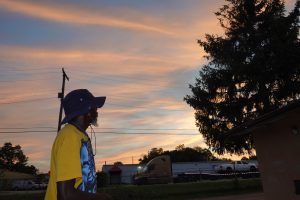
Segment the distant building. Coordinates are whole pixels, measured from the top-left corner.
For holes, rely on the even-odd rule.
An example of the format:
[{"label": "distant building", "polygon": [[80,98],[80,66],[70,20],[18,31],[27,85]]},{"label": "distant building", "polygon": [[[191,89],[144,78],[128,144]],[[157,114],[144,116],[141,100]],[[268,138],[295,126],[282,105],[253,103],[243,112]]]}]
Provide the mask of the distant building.
[{"label": "distant building", "polygon": [[[125,164],[121,165],[103,165],[102,170],[104,172],[110,175],[109,177],[110,177],[109,183],[112,184],[132,184],[134,175],[144,167],[146,165],[130,164]],[[228,161],[206,161],[202,162],[184,162],[172,163],[172,172],[173,176],[187,172],[199,173],[200,172],[209,172],[214,173],[214,167],[219,164],[228,163]],[[252,162],[257,163],[257,161],[249,161]]]},{"label": "distant building", "polygon": [[245,134],[252,134],[253,136],[259,163],[259,169],[261,173],[264,191],[265,200],[300,200],[300,119],[300,101],[298,101],[264,115],[250,122],[244,124],[236,128],[232,129],[229,133],[232,137],[238,137]]},{"label": "distant building", "polygon": [[131,164],[124,164],[120,165],[103,165],[102,167],[102,171],[108,174],[109,174],[109,184],[131,184],[133,181],[133,176],[138,172],[138,168],[141,167],[143,167],[143,165]]},{"label": "distant building", "polygon": [[23,180],[34,179],[37,178],[33,175],[24,173],[8,171],[9,170],[0,170],[0,190],[9,190],[12,182],[16,180]]}]

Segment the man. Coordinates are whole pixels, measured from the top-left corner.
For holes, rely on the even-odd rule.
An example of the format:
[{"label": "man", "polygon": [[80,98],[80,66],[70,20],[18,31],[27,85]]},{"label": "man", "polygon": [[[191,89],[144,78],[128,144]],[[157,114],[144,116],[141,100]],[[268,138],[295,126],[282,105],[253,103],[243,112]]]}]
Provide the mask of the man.
[{"label": "man", "polygon": [[106,97],[94,97],[87,89],[78,89],[67,94],[63,101],[63,106],[65,114],[62,124],[66,124],[60,131],[57,136],[52,147],[51,157],[50,178],[46,193],[45,200],[76,200],[80,200],[108,200],[112,199],[110,196],[104,193],[96,193],[97,188],[94,156],[91,142],[86,130],[90,125],[96,125],[98,116],[97,108],[101,108],[104,104]]}]

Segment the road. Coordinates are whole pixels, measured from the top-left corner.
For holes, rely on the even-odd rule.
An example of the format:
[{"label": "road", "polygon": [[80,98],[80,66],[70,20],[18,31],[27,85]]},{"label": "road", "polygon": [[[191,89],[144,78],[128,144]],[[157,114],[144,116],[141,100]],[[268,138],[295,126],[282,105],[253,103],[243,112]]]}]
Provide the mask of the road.
[{"label": "road", "polygon": [[253,194],[248,194],[238,195],[222,197],[211,197],[207,198],[193,199],[191,200],[264,200],[264,194],[262,193],[251,193]]}]

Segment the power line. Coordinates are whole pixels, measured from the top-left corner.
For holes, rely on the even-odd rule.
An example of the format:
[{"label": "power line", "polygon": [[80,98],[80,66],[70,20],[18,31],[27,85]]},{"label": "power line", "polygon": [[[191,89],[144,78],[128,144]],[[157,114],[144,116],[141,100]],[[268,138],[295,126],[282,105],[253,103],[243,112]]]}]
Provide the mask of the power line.
[{"label": "power line", "polygon": [[[119,132],[101,132],[95,131],[96,134],[110,134],[127,135],[176,135],[186,135],[195,136],[200,134],[194,133],[161,133],[163,132],[159,133],[148,132],[144,133],[140,132],[141,133],[137,133]],[[53,130],[54,131],[40,130],[35,130],[29,131],[29,130],[27,131],[0,131],[0,133],[54,133],[56,134],[57,132]]]},{"label": "power line", "polygon": [[[189,129],[179,128],[175,129],[167,128],[161,128],[157,129],[151,128],[117,128],[103,127],[105,128],[98,127],[94,127],[94,129],[112,130],[156,130],[163,131],[161,130],[166,131],[164,130],[174,131],[191,130],[196,130],[194,129]],[[5,129],[11,130],[18,129],[56,129],[55,127],[41,126],[38,126],[34,127],[18,127],[14,128],[10,127],[1,127],[0,130],[2,129],[6,130]]]},{"label": "power line", "polygon": [[0,102],[0,104],[10,104],[19,103],[28,102],[39,101],[44,100],[53,99],[56,97],[46,97],[48,98],[44,98],[32,99],[19,101],[5,102]]}]

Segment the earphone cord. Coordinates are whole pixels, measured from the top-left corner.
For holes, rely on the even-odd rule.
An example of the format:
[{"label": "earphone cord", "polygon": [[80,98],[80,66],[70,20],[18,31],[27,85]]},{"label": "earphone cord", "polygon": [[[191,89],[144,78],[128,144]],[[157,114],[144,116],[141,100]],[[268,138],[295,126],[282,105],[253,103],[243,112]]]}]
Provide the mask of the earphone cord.
[{"label": "earphone cord", "polygon": [[91,138],[90,136],[91,140],[91,145],[93,141],[93,135],[94,137],[94,151],[92,147],[92,152],[95,157],[97,151],[96,150],[96,135],[94,130],[90,124],[91,134]]}]

